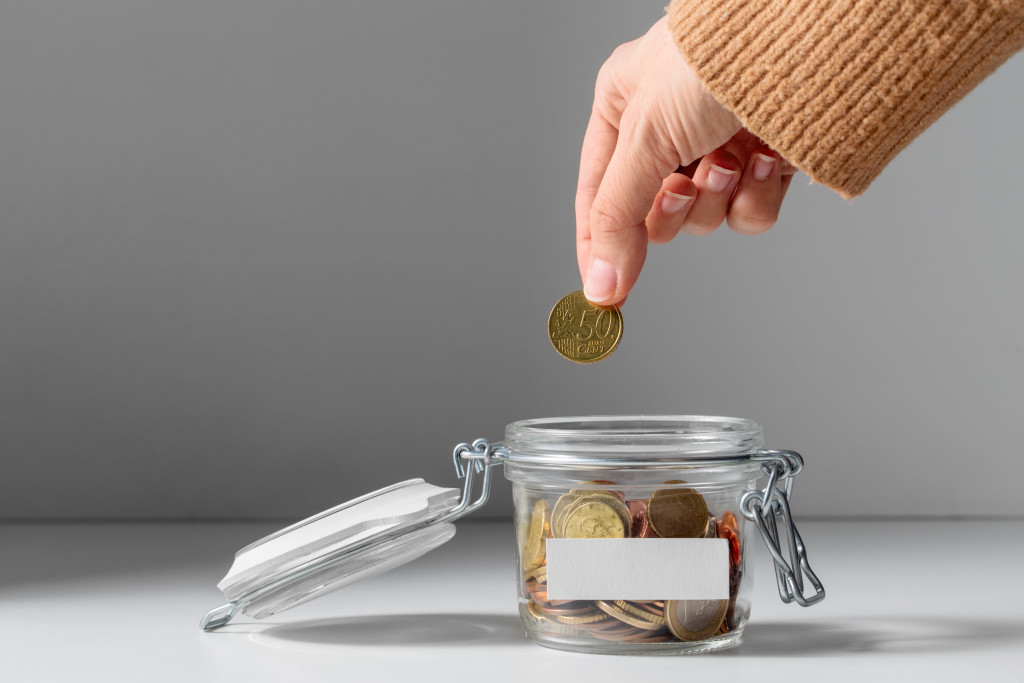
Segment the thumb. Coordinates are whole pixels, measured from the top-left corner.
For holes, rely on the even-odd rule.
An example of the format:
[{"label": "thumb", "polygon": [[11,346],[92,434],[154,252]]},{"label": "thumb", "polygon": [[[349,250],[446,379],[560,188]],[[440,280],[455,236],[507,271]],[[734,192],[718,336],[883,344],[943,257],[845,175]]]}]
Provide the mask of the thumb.
[{"label": "thumb", "polygon": [[662,163],[642,145],[636,144],[636,139],[625,139],[620,135],[619,142],[609,162],[590,211],[590,237],[589,262],[584,281],[584,294],[589,301],[599,304],[615,304],[623,301],[635,283],[644,264],[647,248],[648,236],[645,220],[664,179],[676,165],[661,170]]}]

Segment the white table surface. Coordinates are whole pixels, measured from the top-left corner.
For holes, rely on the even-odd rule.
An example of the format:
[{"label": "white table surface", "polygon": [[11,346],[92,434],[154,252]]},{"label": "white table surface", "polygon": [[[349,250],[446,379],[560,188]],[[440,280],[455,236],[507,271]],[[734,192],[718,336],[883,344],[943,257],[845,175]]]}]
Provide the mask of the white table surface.
[{"label": "white table surface", "polygon": [[779,603],[766,551],[756,556],[752,619],[738,648],[716,654],[686,657],[634,657],[585,655],[548,650],[525,641],[515,609],[511,525],[502,523],[462,522],[455,540],[412,564],[260,622],[244,618],[215,633],[200,632],[199,617],[223,601],[215,586],[229,565],[234,551],[275,528],[265,524],[0,524],[0,681],[379,681],[402,680],[445,681],[766,681],[1024,681],[1024,594],[1020,588],[1024,556],[1024,520],[955,522],[805,522],[800,525],[813,565],[829,592],[823,604],[807,609]]}]

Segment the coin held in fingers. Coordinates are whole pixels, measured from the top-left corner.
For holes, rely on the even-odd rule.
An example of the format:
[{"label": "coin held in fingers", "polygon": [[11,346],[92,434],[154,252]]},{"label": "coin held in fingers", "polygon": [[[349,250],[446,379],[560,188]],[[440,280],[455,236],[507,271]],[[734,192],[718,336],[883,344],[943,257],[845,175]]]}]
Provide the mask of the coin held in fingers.
[{"label": "coin held in fingers", "polygon": [[584,364],[597,362],[606,358],[617,348],[622,334],[622,315],[616,306],[598,306],[588,301],[580,289],[565,296],[555,305],[550,314],[548,324],[548,333],[553,346],[560,355],[571,361]]}]

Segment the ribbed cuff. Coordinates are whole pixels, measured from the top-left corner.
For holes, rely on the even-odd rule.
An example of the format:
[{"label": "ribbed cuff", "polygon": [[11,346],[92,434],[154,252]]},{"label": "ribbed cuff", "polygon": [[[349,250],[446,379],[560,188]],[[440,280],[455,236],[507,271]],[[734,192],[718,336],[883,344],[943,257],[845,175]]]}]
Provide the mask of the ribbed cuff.
[{"label": "ribbed cuff", "polygon": [[673,0],[668,8],[669,22],[680,49],[713,96],[734,112],[745,126],[815,180],[850,198],[863,192],[889,161],[937,118],[1024,45],[1024,0]]}]

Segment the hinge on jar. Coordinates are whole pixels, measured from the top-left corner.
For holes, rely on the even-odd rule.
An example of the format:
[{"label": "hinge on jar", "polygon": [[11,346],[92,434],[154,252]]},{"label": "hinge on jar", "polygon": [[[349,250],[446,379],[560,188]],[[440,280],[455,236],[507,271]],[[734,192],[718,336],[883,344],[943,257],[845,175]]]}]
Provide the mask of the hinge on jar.
[{"label": "hinge on jar", "polygon": [[[485,439],[477,439],[472,444],[462,443],[456,446],[453,451],[453,459],[457,477],[464,480],[462,496],[459,504],[439,521],[449,522],[467,515],[483,506],[488,501],[490,490],[490,473],[493,466],[499,464],[507,450],[499,444],[493,446]],[[475,474],[483,474],[479,493],[474,500],[473,490]]]},{"label": "hinge on jar", "polygon": [[[825,598],[825,591],[820,581],[809,565],[804,544],[792,518],[789,502],[794,478],[803,468],[803,458],[794,451],[761,450],[753,458],[762,462],[762,469],[768,476],[768,483],[763,491],[748,491],[741,500],[741,511],[746,518],[754,521],[774,560],[780,598],[785,603],[795,602],[805,607],[815,604]],[[779,520],[785,531],[785,542],[789,556],[788,561],[783,552],[779,531]],[[804,596],[804,583],[805,577],[815,591],[814,595]],[[781,481],[784,486],[784,490],[777,487]]]}]

